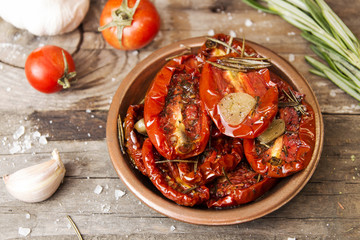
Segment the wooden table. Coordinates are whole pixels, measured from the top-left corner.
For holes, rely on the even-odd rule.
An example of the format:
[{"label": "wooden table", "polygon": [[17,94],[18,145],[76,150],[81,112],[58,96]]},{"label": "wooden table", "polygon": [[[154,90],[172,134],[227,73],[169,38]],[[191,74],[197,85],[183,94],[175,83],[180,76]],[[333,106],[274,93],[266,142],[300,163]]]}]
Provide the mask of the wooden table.
[{"label": "wooden table", "polygon": [[[16,28],[0,19],[0,55],[0,176],[49,159],[51,151],[55,148],[59,150],[67,170],[64,182],[55,194],[48,201],[32,204],[24,203],[15,199],[6,192],[4,184],[0,183],[0,239],[20,239],[25,237],[18,233],[20,226],[32,230],[26,238],[37,239],[77,239],[66,217],[71,215],[85,239],[289,239],[360,239],[360,108],[359,103],[347,95],[328,80],[313,75],[308,72],[310,67],[304,60],[304,55],[313,55],[308,43],[300,36],[300,31],[288,24],[279,17],[259,12],[238,1],[205,0],[201,1],[170,0],[154,0],[162,19],[161,31],[152,43],[139,51],[118,51],[107,45],[97,30],[101,10],[106,1],[93,1],[82,25],[72,33],[51,37],[38,37]],[[155,50],[181,39],[209,34],[212,32],[234,33],[268,47],[290,61],[306,78],[315,92],[322,110],[325,126],[325,138],[322,157],[315,173],[303,190],[287,204],[271,214],[253,221],[237,225],[213,227],[187,224],[170,219],[150,209],[130,193],[116,175],[108,155],[105,139],[105,130],[107,113],[112,97],[123,78],[137,63]],[[29,86],[24,73],[24,63],[28,54],[35,48],[47,44],[58,45],[68,50],[73,56],[77,66],[79,81],[69,90],[49,95],[40,93]],[[340,1],[326,0],[356,35],[360,38],[360,2],[349,0]],[[16,141],[12,136],[22,125],[25,129],[25,134]],[[37,131],[48,140],[43,145],[33,135]],[[114,190],[124,191],[125,195],[116,200]],[[103,187],[100,194],[93,193],[97,185]],[[26,137],[31,142],[31,146],[26,146]]]}]

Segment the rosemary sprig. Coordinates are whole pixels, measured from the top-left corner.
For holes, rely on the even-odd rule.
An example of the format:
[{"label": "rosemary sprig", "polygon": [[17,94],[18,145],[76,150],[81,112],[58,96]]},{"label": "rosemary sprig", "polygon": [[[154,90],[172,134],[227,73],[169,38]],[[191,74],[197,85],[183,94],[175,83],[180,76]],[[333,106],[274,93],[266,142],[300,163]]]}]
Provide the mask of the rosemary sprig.
[{"label": "rosemary sprig", "polygon": [[72,219],[68,214],[67,217],[67,218],[75,231],[77,236],[79,240],[83,240],[83,239],[79,230],[76,225]]},{"label": "rosemary sprig", "polygon": [[278,15],[291,24],[302,30],[302,37],[314,45],[310,47],[319,57],[327,63],[326,65],[314,58],[307,56],[304,57],[313,68],[309,71],[312,73],[330,80],[340,88],[351,96],[360,101],[360,41],[356,37],[336,14],[331,9],[324,0],[242,0],[247,4],[262,11]]},{"label": "rosemary sprig", "polygon": [[196,190],[195,189],[199,187],[197,186],[193,186],[193,187],[186,189],[182,192],[182,193],[186,194],[192,191],[192,190]]},{"label": "rosemary sprig", "polygon": [[118,137],[119,141],[120,149],[123,155],[124,154],[126,153],[124,148],[125,144],[125,140],[123,126],[120,114],[118,116],[117,126],[118,128]]},{"label": "rosemary sprig", "polygon": [[230,45],[224,42],[214,38],[209,38],[211,37],[207,38],[207,40],[209,40],[213,42],[217,43],[224,46],[229,49],[240,55],[241,55],[241,53]]},{"label": "rosemary sprig", "polygon": [[231,185],[233,185],[228,176],[223,166],[222,168],[222,172],[227,182]]},{"label": "rosemary sprig", "polygon": [[230,57],[225,57],[220,59],[219,59],[215,62],[209,61],[205,61],[208,63],[218,68],[231,71],[240,72],[246,72],[250,70],[256,70],[269,67],[271,66],[271,62],[267,62],[268,58],[252,58]]},{"label": "rosemary sprig", "polygon": [[294,107],[296,111],[300,112],[303,115],[307,115],[306,109],[305,108],[297,98],[292,90],[290,88],[288,89],[289,93],[284,90],[282,90],[285,95],[286,95],[289,100],[289,102],[281,102],[277,105],[280,107]]}]

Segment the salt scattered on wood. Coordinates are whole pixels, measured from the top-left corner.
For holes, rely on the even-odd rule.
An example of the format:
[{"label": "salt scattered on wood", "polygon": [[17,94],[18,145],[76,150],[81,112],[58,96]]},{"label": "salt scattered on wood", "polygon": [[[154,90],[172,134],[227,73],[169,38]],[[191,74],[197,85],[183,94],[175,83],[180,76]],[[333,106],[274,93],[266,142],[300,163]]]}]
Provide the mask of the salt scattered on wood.
[{"label": "salt scattered on wood", "polygon": [[31,229],[30,228],[26,228],[20,227],[19,226],[18,233],[23,236],[27,236],[31,231]]},{"label": "salt scattered on wood", "polygon": [[94,193],[99,194],[102,192],[103,188],[103,187],[99,185],[98,184],[94,190]]},{"label": "salt scattered on wood", "polygon": [[18,140],[25,132],[25,128],[24,126],[20,126],[14,133],[13,135],[13,139]]},{"label": "salt scattered on wood", "polygon": [[289,60],[290,62],[294,62],[295,60],[295,55],[293,54],[289,54]]},{"label": "salt scattered on wood", "polygon": [[235,31],[231,30],[230,29],[229,35],[234,38],[236,37],[236,35]]},{"label": "salt scattered on wood", "polygon": [[170,231],[174,231],[176,228],[176,227],[172,225],[170,228]]},{"label": "salt scattered on wood", "polygon": [[254,24],[253,23],[250,19],[246,19],[245,21],[245,25],[246,27],[250,27]]},{"label": "salt scattered on wood", "polygon": [[101,205],[101,208],[104,213],[105,213],[109,212],[111,208],[110,205],[104,204],[105,205]]},{"label": "salt scattered on wood", "polygon": [[28,213],[26,214],[25,215],[26,219],[30,219],[30,217],[31,217],[29,213]]},{"label": "salt scattered on wood", "polygon": [[296,238],[290,237],[288,237],[288,240],[296,240]]},{"label": "salt scattered on wood", "polygon": [[127,192],[117,189],[115,191],[115,199],[118,200],[118,199],[123,197],[126,193]]},{"label": "salt scattered on wood", "polygon": [[9,88],[8,86],[6,89],[7,92],[10,92],[11,90],[10,86]]},{"label": "salt scattered on wood", "polygon": [[42,135],[41,137],[40,135],[39,142],[40,144],[45,145],[47,144],[47,141],[46,136]]},{"label": "salt scattered on wood", "polygon": [[207,35],[212,36],[216,35],[215,34],[214,30],[212,29],[210,29],[207,33]]},{"label": "salt scattered on wood", "polygon": [[21,147],[19,143],[20,142],[13,142],[13,144],[9,151],[11,155],[12,154],[17,153],[21,151]]},{"label": "salt scattered on wood", "polygon": [[91,113],[91,109],[86,109],[86,113]]}]

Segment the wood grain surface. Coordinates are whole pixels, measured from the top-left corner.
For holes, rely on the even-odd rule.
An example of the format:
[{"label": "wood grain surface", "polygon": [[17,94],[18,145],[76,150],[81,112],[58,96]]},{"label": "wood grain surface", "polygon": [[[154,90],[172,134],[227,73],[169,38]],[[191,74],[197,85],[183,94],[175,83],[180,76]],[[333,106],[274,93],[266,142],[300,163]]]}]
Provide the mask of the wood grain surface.
[{"label": "wood grain surface", "polygon": [[[17,29],[0,18],[0,176],[48,160],[54,147],[59,150],[67,170],[64,182],[53,196],[44,202],[32,204],[20,202],[8,194],[4,184],[0,182],[0,239],[77,239],[66,217],[71,216],[85,239],[192,239],[197,240],[226,239],[360,239],[360,105],[328,80],[309,74],[310,67],[304,60],[304,55],[313,55],[308,44],[300,35],[300,31],[287,23],[279,17],[259,12],[249,7],[239,0],[204,0],[200,1],[180,0],[153,0],[161,16],[161,30],[153,42],[146,47],[137,51],[118,51],[108,45],[97,30],[100,15],[105,2],[93,0],[85,20],[75,31],[63,35],[48,37],[34,36],[24,30]],[[322,110],[325,126],[324,147],[320,162],[311,180],[297,196],[278,210],[257,220],[237,225],[213,227],[188,224],[170,219],[148,208],[129,192],[117,176],[109,158],[105,141],[105,131],[107,112],[113,95],[124,77],[136,64],[155,50],[181,39],[206,35],[211,31],[228,34],[232,32],[271,49],[290,61],[309,82],[317,97]],[[37,47],[49,44],[58,45],[69,51],[74,57],[79,79],[71,89],[50,95],[42,94],[31,88],[25,77],[24,66],[27,55]],[[325,0],[359,38],[360,36],[360,1],[346,0]],[[25,126],[25,133],[19,140],[14,139],[13,134],[21,126]],[[18,233],[19,227],[29,228],[31,232],[26,238]],[[46,137],[48,143],[42,144],[34,135],[35,131]],[[125,191],[124,197],[116,199],[115,190]],[[104,188],[100,194],[93,193],[98,184]],[[11,149],[18,144],[21,150],[11,155]],[[26,147],[24,141],[26,135],[31,141],[31,147]]]}]

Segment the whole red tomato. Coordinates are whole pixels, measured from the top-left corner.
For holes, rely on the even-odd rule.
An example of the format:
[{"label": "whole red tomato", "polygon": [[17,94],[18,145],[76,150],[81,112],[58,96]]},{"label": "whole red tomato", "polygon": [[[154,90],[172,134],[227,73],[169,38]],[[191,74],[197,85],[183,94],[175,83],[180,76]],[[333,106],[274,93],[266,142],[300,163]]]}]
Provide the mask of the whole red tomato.
[{"label": "whole red tomato", "polygon": [[109,44],[115,48],[125,50],[133,50],[142,48],[152,41],[160,29],[160,17],[154,5],[148,0],[131,0],[127,1],[117,0],[109,0],[104,7],[100,19],[100,26],[99,30],[102,31],[103,37]]},{"label": "whole red tomato", "polygon": [[64,88],[70,88],[70,81],[74,79],[76,75],[74,62],[70,54],[65,50],[61,48],[56,46],[48,45],[35,49],[28,57],[25,64],[25,73],[28,80],[31,85],[36,89],[41,92],[46,93],[52,93],[57,92]]}]

